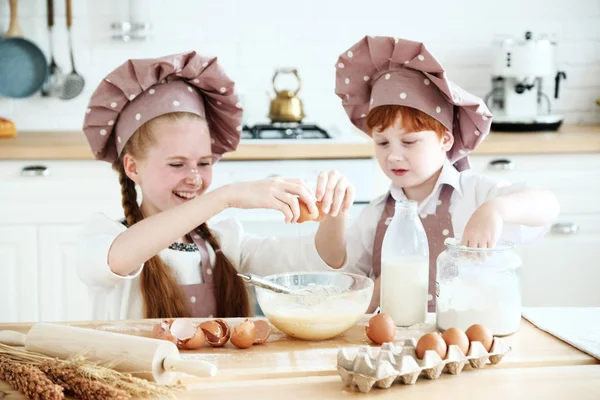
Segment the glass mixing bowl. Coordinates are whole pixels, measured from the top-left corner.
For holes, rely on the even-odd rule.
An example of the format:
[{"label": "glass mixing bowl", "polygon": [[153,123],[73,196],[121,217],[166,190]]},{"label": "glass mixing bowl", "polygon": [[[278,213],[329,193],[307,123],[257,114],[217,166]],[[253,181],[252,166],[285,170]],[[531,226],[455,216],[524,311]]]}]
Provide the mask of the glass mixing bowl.
[{"label": "glass mixing bowl", "polygon": [[263,278],[294,290],[291,294],[276,293],[260,287],[255,288],[258,303],[266,318],[277,328],[291,337],[307,340],[323,340],[332,338],[344,332],[357,323],[366,312],[370,303],[373,293],[374,283],[370,278],[354,274],[342,272],[301,272],[270,275]]}]

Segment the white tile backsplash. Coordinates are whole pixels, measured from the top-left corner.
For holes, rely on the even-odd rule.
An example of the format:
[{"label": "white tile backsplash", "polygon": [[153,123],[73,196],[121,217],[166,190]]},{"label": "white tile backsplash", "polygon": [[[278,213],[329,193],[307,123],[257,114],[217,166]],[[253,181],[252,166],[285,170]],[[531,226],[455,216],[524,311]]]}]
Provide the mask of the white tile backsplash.
[{"label": "white tile backsplash", "polygon": [[[483,1],[479,0],[411,2],[392,0],[313,0],[295,1],[273,0],[132,0],[134,18],[145,19],[153,25],[147,41],[123,43],[111,39],[110,23],[123,19],[127,13],[127,0],[73,0],[74,23],[72,29],[77,70],[87,79],[83,94],[71,101],[41,98],[39,94],[27,99],[16,100],[0,97],[0,116],[14,120],[20,130],[39,129],[80,129],[87,102],[102,77],[129,58],[153,57],[190,50],[217,56],[237,85],[243,99],[247,124],[267,121],[272,76],[275,69],[284,66],[298,68],[302,81],[299,97],[303,100],[308,121],[315,122],[328,128],[335,127],[341,132],[349,132],[347,118],[334,91],[335,63],[339,54],[365,35],[390,35],[424,42],[447,69],[449,77],[465,89],[484,97],[490,87],[491,41],[500,35],[521,35],[527,30],[546,34],[558,42],[559,67],[567,72],[567,80],[561,83],[561,98],[553,101],[553,109],[564,114],[570,123],[600,123],[600,109],[594,102],[600,95],[600,0],[525,0]],[[49,40],[46,25],[46,0],[19,0],[20,23],[26,36],[47,52]],[[54,34],[55,58],[65,72],[70,72],[64,1],[55,1],[56,12]],[[8,28],[8,1],[0,1],[0,33]],[[548,95],[553,97],[553,82],[547,81]],[[295,81],[282,78],[279,85],[293,85]]]}]

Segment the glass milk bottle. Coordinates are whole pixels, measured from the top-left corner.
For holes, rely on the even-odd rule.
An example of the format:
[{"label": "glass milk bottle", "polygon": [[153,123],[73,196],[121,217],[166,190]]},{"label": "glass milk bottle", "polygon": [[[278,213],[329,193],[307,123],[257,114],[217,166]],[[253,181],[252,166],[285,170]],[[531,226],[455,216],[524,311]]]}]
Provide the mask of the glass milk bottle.
[{"label": "glass milk bottle", "polygon": [[427,313],[429,273],[429,253],[427,237],[423,226],[418,216],[417,201],[396,201],[394,215],[387,228],[382,244],[380,293],[381,297],[380,302],[381,311],[389,314],[398,326],[408,326],[425,321]]}]

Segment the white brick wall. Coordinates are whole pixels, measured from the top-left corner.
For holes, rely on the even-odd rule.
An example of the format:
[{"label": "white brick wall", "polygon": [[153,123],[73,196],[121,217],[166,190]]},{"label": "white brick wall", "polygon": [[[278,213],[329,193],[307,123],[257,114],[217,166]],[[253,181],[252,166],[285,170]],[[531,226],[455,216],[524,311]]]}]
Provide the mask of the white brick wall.
[{"label": "white brick wall", "polygon": [[[269,104],[267,97],[274,69],[281,66],[293,66],[299,69],[303,84],[300,96],[304,103],[307,119],[342,133],[349,132],[348,123],[334,91],[334,64],[339,54],[364,35],[390,35],[423,41],[445,66],[450,77],[466,89],[484,97],[490,86],[490,44],[496,34],[522,35],[526,30],[548,34],[558,41],[560,68],[567,72],[567,79],[561,87],[561,98],[553,104],[555,110],[566,115],[569,122],[581,123],[600,122],[600,109],[594,102],[600,95],[600,0],[456,0],[403,1],[399,0],[304,0],[300,1],[262,0],[134,0],[144,6],[139,14],[153,24],[152,36],[144,42],[121,43],[110,39],[110,23],[117,20],[124,0],[74,0],[74,44],[77,70],[86,77],[85,92],[75,100],[44,99],[37,95],[27,99],[15,100],[0,97],[0,115],[14,120],[20,129],[79,129],[88,99],[103,76],[128,58],[150,57],[194,49],[202,53],[217,55],[237,84],[245,104],[247,123],[265,122]],[[46,0],[19,0],[21,24],[26,36],[47,51]],[[54,39],[57,62],[66,71],[70,71],[63,1],[54,0],[57,14]],[[0,0],[0,33],[8,28],[8,0]],[[546,84],[549,92],[553,93],[553,81]],[[281,86],[294,81],[281,79]]]}]

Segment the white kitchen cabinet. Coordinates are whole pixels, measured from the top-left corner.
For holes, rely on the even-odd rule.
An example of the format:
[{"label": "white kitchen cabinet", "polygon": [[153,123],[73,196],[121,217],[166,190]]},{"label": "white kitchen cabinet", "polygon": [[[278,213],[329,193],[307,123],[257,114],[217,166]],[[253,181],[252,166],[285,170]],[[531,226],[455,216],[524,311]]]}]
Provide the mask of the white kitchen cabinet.
[{"label": "white kitchen cabinet", "polygon": [[38,321],[39,316],[39,293],[40,281],[37,266],[38,246],[36,226],[30,225],[0,225],[0,263],[1,267],[0,292],[0,322]]},{"label": "white kitchen cabinet", "polygon": [[92,306],[88,288],[78,277],[75,252],[75,247],[80,225],[45,225],[38,228],[39,251],[39,263],[38,267],[40,280],[39,295],[40,301],[39,320],[44,321],[79,321],[92,319]]},{"label": "white kitchen cabinet", "polygon": [[600,203],[597,199],[600,194],[600,153],[580,154],[515,155],[491,155],[470,157],[473,170],[497,179],[503,179],[515,183],[525,182],[529,185],[552,190],[557,197],[561,207],[561,213],[568,214],[600,214]]},{"label": "white kitchen cabinet", "polygon": [[541,242],[521,248],[520,253],[523,263],[522,273],[523,295],[523,305],[532,307],[541,306],[547,307],[554,306],[600,306],[600,214],[598,215],[562,215],[555,226]]},{"label": "white kitchen cabinet", "polygon": [[0,161],[0,219],[0,223],[21,224],[25,223],[42,224],[82,223],[94,211],[103,212],[115,219],[122,216],[120,185],[117,176],[108,163],[89,161],[36,160],[32,161]]}]

